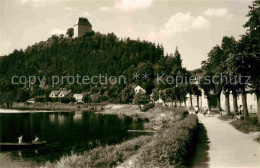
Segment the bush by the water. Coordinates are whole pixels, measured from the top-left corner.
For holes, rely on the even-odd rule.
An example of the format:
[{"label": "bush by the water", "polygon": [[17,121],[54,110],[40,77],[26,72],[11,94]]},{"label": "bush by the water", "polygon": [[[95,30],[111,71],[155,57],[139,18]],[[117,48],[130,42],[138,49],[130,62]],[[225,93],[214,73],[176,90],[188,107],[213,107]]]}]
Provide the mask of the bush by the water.
[{"label": "bush by the water", "polygon": [[[70,168],[115,167],[129,159],[132,161],[132,166],[139,167],[169,167],[171,166],[178,167],[182,166],[189,157],[189,155],[196,143],[198,130],[198,118],[194,115],[188,115],[188,112],[181,108],[176,108],[162,107],[160,108],[154,108],[148,113],[143,113],[151,116],[150,121],[153,126],[162,124],[163,126],[152,136],[141,136],[116,145],[111,145],[103,147],[101,146],[81,154],[73,154],[70,156],[63,156],[61,159],[54,163],[46,163],[45,168]],[[167,118],[161,122],[157,121],[159,118],[162,119],[162,115]],[[153,115],[155,119],[151,119]],[[169,115],[165,114],[172,113]]]},{"label": "bush by the water", "polygon": [[137,167],[169,167],[173,166],[178,167],[182,166],[185,162],[189,153],[191,148],[194,147],[198,130],[198,118],[194,115],[190,115],[183,120],[182,120],[177,124],[169,128],[169,129],[158,134],[154,141],[153,145],[151,145],[146,149],[144,151],[139,158]]},{"label": "bush by the water", "polygon": [[141,106],[141,110],[144,111],[144,112],[149,110],[150,109],[154,108],[155,106],[155,104],[154,103],[151,103]]},{"label": "bush by the water", "polygon": [[119,164],[126,160],[127,158],[136,153],[141,146],[151,141],[152,140],[152,136],[141,136],[125,142],[124,142],[120,144],[107,146],[103,147],[102,146],[95,148],[92,150],[88,151],[81,155],[75,153],[70,156],[63,156],[60,160],[55,163],[48,163],[44,166],[47,168],[84,168],[105,167],[114,167]]}]

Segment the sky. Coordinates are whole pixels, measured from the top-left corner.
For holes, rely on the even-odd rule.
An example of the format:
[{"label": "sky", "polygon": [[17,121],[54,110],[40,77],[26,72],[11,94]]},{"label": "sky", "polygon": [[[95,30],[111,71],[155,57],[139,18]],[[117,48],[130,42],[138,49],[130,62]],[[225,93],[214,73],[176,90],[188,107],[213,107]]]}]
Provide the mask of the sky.
[{"label": "sky", "polygon": [[216,45],[220,45],[223,36],[233,36],[237,39],[246,31],[243,26],[247,20],[248,7],[253,2],[250,0],[114,0],[116,1],[108,0],[0,0],[0,56],[6,55],[10,53],[15,49],[24,49],[28,46],[46,40],[53,34],[65,34],[67,29],[73,26],[78,17],[87,17],[92,25],[93,30],[104,34],[113,32],[120,38],[129,37],[132,39],[148,40],[152,42],[162,44],[166,53],[170,54],[174,52],[177,46],[183,60],[183,64],[189,71],[201,67],[201,61],[206,60],[208,52]]}]

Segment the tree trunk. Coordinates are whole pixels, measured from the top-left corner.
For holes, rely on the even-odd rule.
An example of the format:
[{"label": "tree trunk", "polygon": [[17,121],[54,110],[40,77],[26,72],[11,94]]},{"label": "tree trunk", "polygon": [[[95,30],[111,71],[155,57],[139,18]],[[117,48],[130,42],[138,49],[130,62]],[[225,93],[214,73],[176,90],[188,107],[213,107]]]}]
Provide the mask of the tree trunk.
[{"label": "tree trunk", "polygon": [[179,100],[180,108],[182,106],[182,102],[180,101]]},{"label": "tree trunk", "polygon": [[228,116],[229,114],[230,116],[230,106],[229,95],[229,91],[225,91],[224,95],[225,93],[225,110]]},{"label": "tree trunk", "polygon": [[237,98],[237,91],[235,90],[232,91],[233,99],[233,106],[234,112],[234,116],[235,118],[238,111]]},{"label": "tree trunk", "polygon": [[175,99],[174,103],[175,101],[175,107],[177,107],[177,104]]},{"label": "tree trunk", "polygon": [[184,100],[184,104],[186,108],[187,107],[186,100]]},{"label": "tree trunk", "polygon": [[199,109],[199,95],[197,95],[197,106]]},{"label": "tree trunk", "polygon": [[259,89],[256,93],[257,99],[257,103],[258,117],[258,122],[260,125],[260,93]]},{"label": "tree trunk", "polygon": [[243,88],[242,91],[241,95],[242,97],[243,112],[243,113],[245,121],[246,119],[247,121],[249,117],[247,105],[247,100],[245,88]]},{"label": "tree trunk", "polygon": [[220,96],[222,94],[219,93],[215,96],[217,96],[217,106],[219,113],[221,110]]},{"label": "tree trunk", "polygon": [[208,93],[207,95],[207,100],[208,110],[211,111],[210,98]]},{"label": "tree trunk", "polygon": [[193,107],[192,96],[192,94],[190,94],[190,101],[191,107]]}]

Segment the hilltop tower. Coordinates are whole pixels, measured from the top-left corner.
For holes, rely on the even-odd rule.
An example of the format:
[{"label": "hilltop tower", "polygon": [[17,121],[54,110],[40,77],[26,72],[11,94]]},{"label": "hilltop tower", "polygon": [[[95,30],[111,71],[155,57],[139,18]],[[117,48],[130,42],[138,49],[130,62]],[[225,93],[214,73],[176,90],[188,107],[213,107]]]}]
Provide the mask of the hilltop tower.
[{"label": "hilltop tower", "polygon": [[80,17],[77,21],[75,25],[73,26],[75,27],[74,30],[76,36],[78,37],[82,37],[85,33],[93,31],[92,30],[92,26],[88,20],[87,18]]}]

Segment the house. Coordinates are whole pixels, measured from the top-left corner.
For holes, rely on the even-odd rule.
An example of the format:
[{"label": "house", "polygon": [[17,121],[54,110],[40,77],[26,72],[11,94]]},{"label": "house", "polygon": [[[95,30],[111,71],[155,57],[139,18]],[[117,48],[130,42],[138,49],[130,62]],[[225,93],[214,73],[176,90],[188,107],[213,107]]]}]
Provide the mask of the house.
[{"label": "house", "polygon": [[51,98],[55,98],[58,97],[58,96],[60,92],[60,90],[54,90],[50,93],[49,97]]},{"label": "house", "polygon": [[[247,102],[248,112],[251,113],[257,113],[257,101],[256,94],[254,93],[247,92],[246,96],[247,98]],[[225,110],[225,96],[222,92],[220,99],[221,108],[224,110]],[[230,111],[233,112],[234,112],[233,103],[233,96],[231,92],[229,96],[230,104]],[[243,107],[242,104],[242,98],[241,94],[238,93],[237,100],[238,109],[239,107]]]},{"label": "house", "polygon": [[65,90],[61,90],[58,95],[59,98],[61,98],[65,97],[71,93],[71,90],[69,90],[63,89]]},{"label": "house", "polygon": [[76,37],[82,37],[85,33],[93,31],[92,30],[92,26],[87,18],[81,17],[77,20],[77,21],[74,26],[75,26],[74,32],[75,32]]},{"label": "house", "polygon": [[83,94],[74,94],[73,96],[75,99],[77,103],[83,103]]},{"label": "house", "polygon": [[154,102],[157,104],[163,104],[165,102],[160,98],[156,101]]},{"label": "house", "polygon": [[[193,107],[196,107],[198,102],[199,104],[199,108],[204,107],[208,107],[207,97],[204,92],[203,89],[199,89],[201,90],[201,96],[199,96],[198,100],[196,95],[192,95],[192,101]],[[186,101],[187,107],[191,107],[190,99],[190,95],[188,93],[186,96]],[[211,97],[212,97],[216,96],[212,93],[214,92],[210,92]],[[212,101],[211,103],[212,108],[214,103],[215,104],[216,104],[215,100],[211,100],[214,101],[212,105]]]},{"label": "house", "polygon": [[31,104],[35,103],[35,99],[33,98],[29,99],[26,101],[26,102],[30,104]]},{"label": "house", "polygon": [[150,101],[154,102],[152,101],[154,101],[153,94],[152,92],[150,95]]},{"label": "house", "polygon": [[134,88],[135,94],[140,93],[144,93],[145,95],[146,92],[143,88],[138,85],[138,86]]}]

